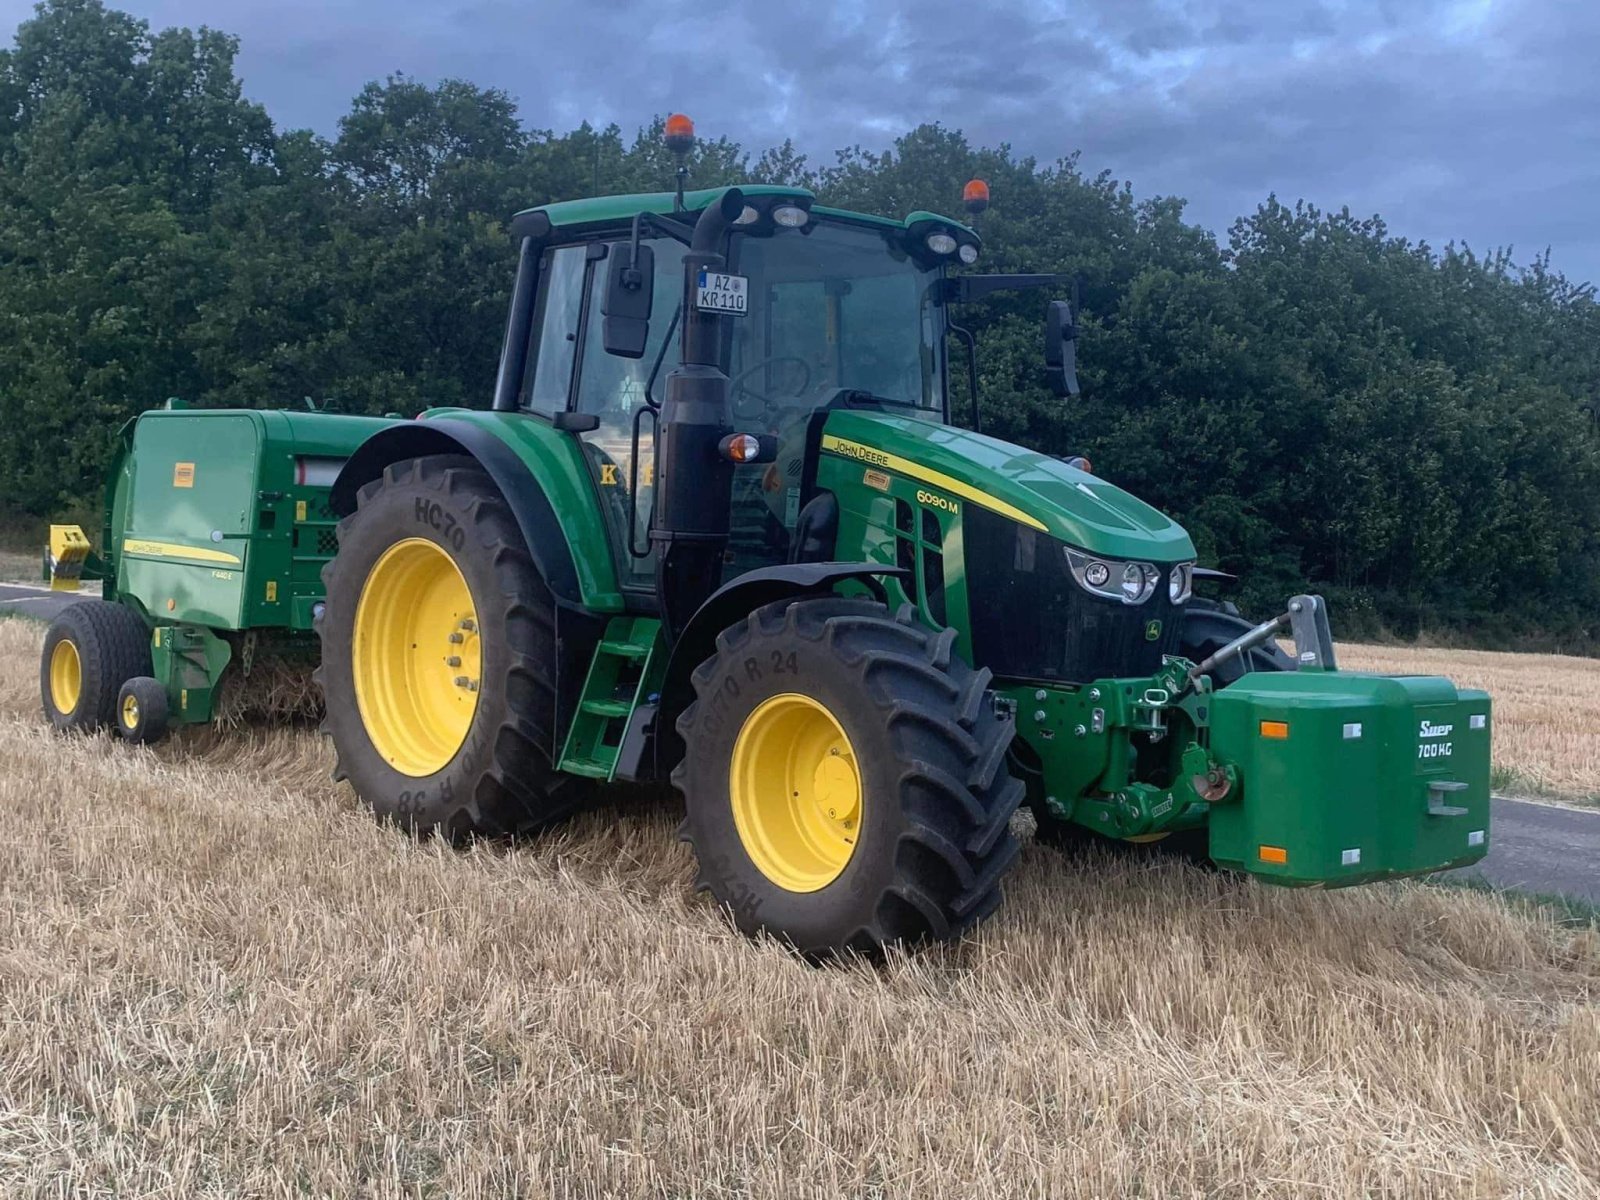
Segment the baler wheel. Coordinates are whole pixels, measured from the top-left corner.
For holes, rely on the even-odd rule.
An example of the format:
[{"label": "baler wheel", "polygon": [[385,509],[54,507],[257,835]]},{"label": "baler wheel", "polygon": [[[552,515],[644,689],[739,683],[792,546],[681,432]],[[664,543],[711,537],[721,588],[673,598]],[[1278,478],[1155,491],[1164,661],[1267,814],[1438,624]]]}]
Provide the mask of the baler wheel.
[{"label": "baler wheel", "polygon": [[935,631],[917,622],[909,605],[894,615],[875,601],[829,596],[768,604],[718,636],[717,651],[692,676],[697,697],[677,722],[687,753],[672,778],[687,802],[680,837],[692,845],[699,861],[698,889],[710,892],[747,934],[766,930],[812,958],[851,952],[874,954],[890,943],[958,937],[1002,903],[1000,883],[1019,853],[1008,823],[1024,793],[1005,765],[1015,726],[991,704],[989,671],[973,669],[953,653],[954,631]]},{"label": "baler wheel", "polygon": [[46,717],[58,730],[93,731],[116,723],[119,692],[128,678],[151,674],[150,629],[133,610],[114,602],[92,599],[72,603],[55,618],[46,631],[41,662],[41,702]]},{"label": "baler wheel", "polygon": [[117,703],[117,726],[124,740],[133,744],[149,744],[161,740],[168,731],[168,698],[165,686],[158,680],[150,676],[135,676],[121,687]]},{"label": "baler wheel", "polygon": [[359,492],[357,510],[338,524],[339,551],[323,570],[327,606],[317,622],[323,658],[315,676],[327,702],[324,729],[338,752],[335,779],[347,779],[378,816],[420,834],[436,831],[451,839],[525,834],[565,816],[588,801],[590,782],[553,768],[556,650],[553,598],[506,503],[490,478],[471,458],[434,456],[397,462]]}]

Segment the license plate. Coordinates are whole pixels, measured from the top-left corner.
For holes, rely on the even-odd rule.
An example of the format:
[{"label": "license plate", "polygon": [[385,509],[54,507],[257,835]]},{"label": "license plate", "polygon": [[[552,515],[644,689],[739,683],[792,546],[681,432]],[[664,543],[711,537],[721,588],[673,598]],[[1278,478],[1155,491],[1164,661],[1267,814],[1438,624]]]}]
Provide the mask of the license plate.
[{"label": "license plate", "polygon": [[739,316],[746,315],[748,303],[748,281],[745,276],[701,271],[698,276],[697,285],[696,307],[700,310]]}]

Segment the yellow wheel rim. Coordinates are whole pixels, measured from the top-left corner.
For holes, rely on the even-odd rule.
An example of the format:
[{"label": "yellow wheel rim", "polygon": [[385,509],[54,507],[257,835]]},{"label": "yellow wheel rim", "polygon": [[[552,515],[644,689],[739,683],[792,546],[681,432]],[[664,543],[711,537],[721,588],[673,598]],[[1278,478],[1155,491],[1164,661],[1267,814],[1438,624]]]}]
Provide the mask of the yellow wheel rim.
[{"label": "yellow wheel rim", "polygon": [[359,712],[374,747],[399,773],[418,778],[433,775],[450,763],[466,740],[477,707],[481,673],[480,641],[471,593],[457,564],[442,547],[427,539],[411,538],[392,545],[370,570],[357,604],[352,651],[353,674]]},{"label": "yellow wheel rim", "polygon": [[63,715],[68,715],[76,710],[82,695],[82,664],[77,648],[71,640],[64,638],[57,642],[51,653],[49,673],[51,700],[57,711]]},{"label": "yellow wheel rim", "polygon": [[851,743],[837,720],[825,706],[809,696],[787,693],[766,700],[746,718],[734,745],[730,769],[730,794],[735,825],[747,854],[764,876],[779,887],[795,892],[815,892],[836,880],[849,863],[858,839],[862,814],[862,792],[859,769]]},{"label": "yellow wheel rim", "polygon": [[139,706],[137,698],[130,694],[124,698],[121,708],[122,721],[124,728],[131,731],[137,728],[139,721]]}]

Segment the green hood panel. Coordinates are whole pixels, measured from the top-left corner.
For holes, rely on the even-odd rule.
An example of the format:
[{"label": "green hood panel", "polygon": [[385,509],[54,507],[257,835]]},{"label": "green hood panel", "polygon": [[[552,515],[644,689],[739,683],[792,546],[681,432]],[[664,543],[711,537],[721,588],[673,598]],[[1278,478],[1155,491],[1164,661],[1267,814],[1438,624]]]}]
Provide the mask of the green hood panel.
[{"label": "green hood panel", "polygon": [[842,410],[828,415],[821,449],[918,480],[940,495],[989,508],[1097,555],[1171,563],[1195,559],[1195,548],[1186,531],[1154,508],[1118,488],[1054,458],[966,430],[899,415]]}]

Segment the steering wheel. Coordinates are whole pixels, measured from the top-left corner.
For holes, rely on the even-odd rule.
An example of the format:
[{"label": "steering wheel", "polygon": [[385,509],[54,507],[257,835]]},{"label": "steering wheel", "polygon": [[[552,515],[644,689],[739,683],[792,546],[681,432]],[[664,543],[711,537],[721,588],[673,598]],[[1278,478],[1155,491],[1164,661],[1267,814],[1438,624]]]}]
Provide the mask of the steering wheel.
[{"label": "steering wheel", "polygon": [[[796,363],[804,374],[802,384],[792,392],[797,396],[810,390],[812,376],[810,364],[804,359],[795,355],[779,355],[761,361],[742,371],[730,381],[730,390],[735,396],[731,403],[732,413],[743,420],[758,420],[770,410],[780,407],[772,398],[745,386],[743,381],[758,372],[780,363]],[[750,397],[760,402],[760,407],[752,407],[743,397]]]}]

